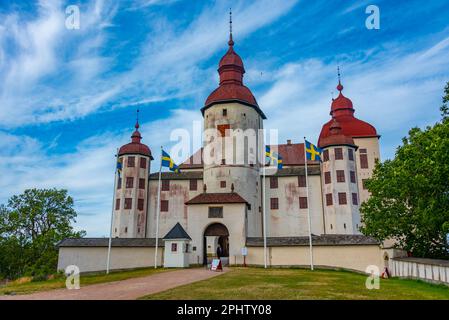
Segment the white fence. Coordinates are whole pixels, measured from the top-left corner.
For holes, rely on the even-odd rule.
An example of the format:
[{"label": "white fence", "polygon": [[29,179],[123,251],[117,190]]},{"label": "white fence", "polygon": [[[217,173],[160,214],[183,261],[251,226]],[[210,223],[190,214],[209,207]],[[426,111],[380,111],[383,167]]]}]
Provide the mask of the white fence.
[{"label": "white fence", "polygon": [[392,276],[407,278],[419,279],[432,282],[439,283],[449,284],[449,261],[408,257],[402,258],[394,258],[390,260],[390,271]]}]

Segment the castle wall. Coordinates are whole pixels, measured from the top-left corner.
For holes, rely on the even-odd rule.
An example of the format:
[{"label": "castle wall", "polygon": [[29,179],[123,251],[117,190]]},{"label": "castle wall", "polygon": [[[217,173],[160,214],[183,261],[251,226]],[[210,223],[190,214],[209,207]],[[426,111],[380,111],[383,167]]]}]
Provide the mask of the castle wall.
[{"label": "castle wall", "polygon": [[[203,183],[201,179],[197,179],[197,190],[190,190],[190,180],[176,180],[172,179],[169,183],[170,183],[169,191],[161,191],[161,200],[169,200],[168,212],[160,211],[159,224],[159,237],[163,237],[178,221],[188,232],[188,213],[186,204],[184,203],[203,192]],[[157,204],[158,180],[150,180],[149,185],[149,200],[147,228],[147,233],[146,237],[151,238],[156,237],[156,222]]]},{"label": "castle wall", "polygon": [[[364,202],[369,198],[370,194],[367,189],[364,189],[363,184],[363,180],[371,177],[375,164],[376,159],[380,159],[379,138],[375,137],[370,137],[368,138],[353,138],[354,142],[358,147],[356,154],[357,172],[360,201],[360,203]],[[367,152],[368,168],[361,168],[360,154],[365,148]]]},{"label": "castle wall", "polygon": [[[278,177],[278,188],[270,188],[270,178],[268,175],[265,182],[266,190],[265,206],[267,215],[267,237],[304,236],[309,234],[308,225],[308,210],[305,208],[300,208],[299,201],[299,197],[307,197],[307,187],[299,187],[298,180],[298,176]],[[309,175],[308,179],[310,187],[309,192],[308,205],[310,209],[312,232],[313,234],[320,235],[324,233],[323,222],[323,212],[321,190],[321,179],[319,175]],[[270,198],[278,198],[279,202],[279,209],[271,209]]]}]

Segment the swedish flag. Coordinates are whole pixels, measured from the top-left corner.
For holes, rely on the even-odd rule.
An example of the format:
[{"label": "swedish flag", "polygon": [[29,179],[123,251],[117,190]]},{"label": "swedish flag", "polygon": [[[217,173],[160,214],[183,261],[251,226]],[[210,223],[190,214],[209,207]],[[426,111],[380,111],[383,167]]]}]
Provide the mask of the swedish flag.
[{"label": "swedish flag", "polygon": [[121,177],[122,167],[122,160],[123,162],[122,158],[118,158],[116,166],[116,168],[118,175],[119,179]]},{"label": "swedish flag", "polygon": [[283,165],[283,161],[281,156],[277,153],[273,151],[271,151],[271,147],[270,146],[266,146],[266,150],[265,154],[266,158],[266,162],[271,165],[277,165],[278,169],[282,169]]},{"label": "swedish flag", "polygon": [[170,171],[172,171],[176,173],[180,173],[181,171],[179,167],[174,163],[169,154],[162,150],[162,166],[164,167],[168,167]]},{"label": "swedish flag", "polygon": [[306,156],[308,160],[317,161],[321,161],[321,157],[322,149],[318,147],[306,140],[305,141],[305,146]]}]

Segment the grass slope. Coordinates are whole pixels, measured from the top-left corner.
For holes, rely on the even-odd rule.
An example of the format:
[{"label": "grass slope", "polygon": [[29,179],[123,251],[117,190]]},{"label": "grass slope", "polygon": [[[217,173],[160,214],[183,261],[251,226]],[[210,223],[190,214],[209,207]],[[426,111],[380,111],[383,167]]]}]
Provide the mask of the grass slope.
[{"label": "grass slope", "polygon": [[386,300],[397,299],[449,299],[449,287],[442,285],[436,285],[414,280],[396,279],[381,279],[379,290],[369,290],[365,288],[366,275],[346,271],[318,270],[313,271],[302,269],[270,269],[266,270],[261,268],[232,268],[229,272],[218,277],[175,288],[167,291],[147,296],[141,299],[253,299],[257,300],[264,299],[382,299]]},{"label": "grass slope", "polygon": [[[138,269],[126,271],[120,271],[112,272],[107,275],[105,273],[89,274],[80,276],[80,285],[84,286],[101,283],[117,281],[146,276],[161,272],[168,271],[167,269],[142,268],[144,269]],[[34,292],[50,290],[54,289],[65,288],[66,277],[62,276],[55,279],[43,281],[20,283],[12,282],[5,286],[0,287],[0,295],[11,294],[11,293],[18,294],[29,294]]]}]

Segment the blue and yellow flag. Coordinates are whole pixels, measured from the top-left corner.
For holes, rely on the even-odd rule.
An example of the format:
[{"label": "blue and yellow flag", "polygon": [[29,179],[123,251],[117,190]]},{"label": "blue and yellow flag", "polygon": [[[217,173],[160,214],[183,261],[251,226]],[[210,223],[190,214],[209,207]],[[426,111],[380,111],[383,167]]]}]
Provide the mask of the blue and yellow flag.
[{"label": "blue and yellow flag", "polygon": [[308,160],[317,161],[321,161],[321,157],[322,149],[318,147],[306,140],[305,139],[305,144],[306,156]]},{"label": "blue and yellow flag", "polygon": [[123,162],[122,158],[118,158],[117,161],[116,168],[118,175],[119,179],[121,177],[122,167],[122,160]]},{"label": "blue and yellow flag", "polygon": [[265,154],[266,158],[266,162],[270,165],[277,165],[278,169],[282,169],[283,165],[283,161],[281,156],[277,153],[271,150],[270,146],[266,146],[266,150]]},{"label": "blue and yellow flag", "polygon": [[179,167],[174,163],[169,154],[162,150],[162,166],[164,167],[168,167],[170,171],[172,171],[176,173],[180,173],[181,171]]}]

